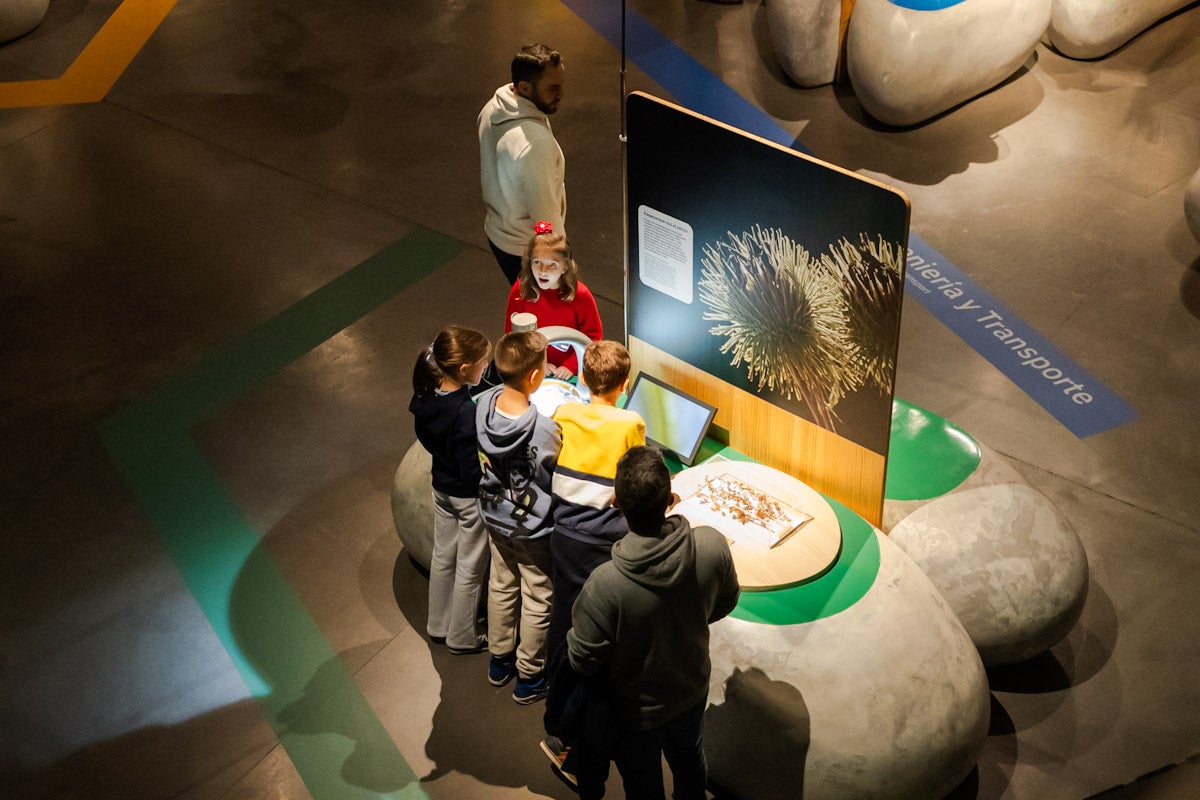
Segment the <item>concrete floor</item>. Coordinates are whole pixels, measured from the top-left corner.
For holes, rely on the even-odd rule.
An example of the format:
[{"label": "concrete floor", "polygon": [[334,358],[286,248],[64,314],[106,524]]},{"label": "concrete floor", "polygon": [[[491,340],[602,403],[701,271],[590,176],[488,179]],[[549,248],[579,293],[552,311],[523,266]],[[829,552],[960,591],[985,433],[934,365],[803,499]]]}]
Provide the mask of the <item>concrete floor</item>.
[{"label": "concrete floor", "polygon": [[[406,3],[180,0],[101,102],[0,109],[0,521],[0,796],[28,798],[570,797],[537,750],[541,708],[519,708],[484,680],[485,657],[451,657],[423,640],[425,582],[401,551],[387,504],[393,470],[413,440],[407,388],[413,355],[452,320],[499,333],[506,287],[481,231],[474,118],[520,42],[543,38],[566,54],[569,92],[553,124],[568,159],[569,217],[577,254],[611,336],[620,337],[623,259],[617,51],[570,8],[596,4],[550,0],[418,0]],[[849,87],[797,90],[773,63],[763,6],[664,0],[629,7],[822,158],[900,187],[912,198],[912,229],[1136,409],[1137,421],[1079,440],[918,304],[906,302],[897,395],[950,418],[1002,453],[1061,507],[1083,540],[1092,566],[1088,603],[1074,631],[1042,658],[991,673],[994,722],[977,770],[953,796],[976,799],[1198,796],[1195,761],[1134,784],[1135,779],[1200,753],[1200,435],[1200,247],[1183,222],[1182,193],[1200,161],[1200,9],[1193,5],[1099,62],[1073,62],[1041,47],[1019,75],[975,101],[911,131],[884,130],[865,121]],[[55,0],[38,30],[0,49],[0,82],[57,77],[119,3]],[[331,283],[396,242],[378,284]],[[628,87],[672,97],[630,61]]]}]

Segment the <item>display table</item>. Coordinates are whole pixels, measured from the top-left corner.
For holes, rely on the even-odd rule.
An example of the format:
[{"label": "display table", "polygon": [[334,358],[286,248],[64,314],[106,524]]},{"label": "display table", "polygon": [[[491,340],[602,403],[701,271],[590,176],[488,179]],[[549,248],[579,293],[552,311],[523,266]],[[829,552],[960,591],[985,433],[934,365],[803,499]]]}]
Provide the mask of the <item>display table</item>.
[{"label": "display table", "polygon": [[[840,502],[827,500],[798,480],[755,463],[720,442],[706,439],[698,456],[705,462],[689,469],[668,455],[675,493],[688,498],[706,480],[728,475],[814,518],[772,548],[736,542],[730,547],[744,590],[734,611],[710,627],[711,674],[704,744],[712,779],[731,793],[744,798],[804,797],[809,800],[886,797],[917,800],[945,796],[970,773],[987,739],[991,701],[981,653],[1000,664],[1044,650],[1073,626],[1087,586],[1086,555],[1069,525],[1004,459],[941,417],[898,400],[894,402],[884,519],[889,538]],[[405,550],[416,563],[428,566],[432,545],[431,457],[415,442],[397,468],[392,495],[393,520]],[[1039,580],[1010,579],[1021,570]]]},{"label": "display table", "polygon": [[[672,512],[685,516],[693,525],[708,525],[722,532],[728,540],[741,587],[747,591],[781,589],[810,581],[826,573],[838,559],[842,544],[841,526],[833,509],[825,498],[795,477],[758,463],[718,458],[678,472],[673,478],[672,489],[683,500]],[[737,519],[755,515],[744,501],[731,511],[713,511],[710,504],[697,502],[714,479],[727,484],[729,478],[760,496],[748,502],[781,506],[785,514],[799,513],[811,518],[777,544],[769,546],[762,540],[769,532]]]}]

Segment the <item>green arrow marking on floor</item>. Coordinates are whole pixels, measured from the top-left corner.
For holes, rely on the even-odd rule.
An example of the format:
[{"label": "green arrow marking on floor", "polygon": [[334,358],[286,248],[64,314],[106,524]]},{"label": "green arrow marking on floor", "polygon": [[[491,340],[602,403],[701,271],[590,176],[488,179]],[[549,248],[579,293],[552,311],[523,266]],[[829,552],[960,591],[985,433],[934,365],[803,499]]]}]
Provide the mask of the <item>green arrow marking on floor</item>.
[{"label": "green arrow marking on floor", "polygon": [[[464,251],[462,242],[419,228],[99,426],[105,445],[229,655],[315,800],[336,800],[381,797],[428,800],[418,780],[318,627],[245,520],[221,480],[191,439],[190,428]],[[353,785],[342,774],[351,752],[371,757],[371,786]],[[240,643],[253,642],[253,652],[247,654]]]}]

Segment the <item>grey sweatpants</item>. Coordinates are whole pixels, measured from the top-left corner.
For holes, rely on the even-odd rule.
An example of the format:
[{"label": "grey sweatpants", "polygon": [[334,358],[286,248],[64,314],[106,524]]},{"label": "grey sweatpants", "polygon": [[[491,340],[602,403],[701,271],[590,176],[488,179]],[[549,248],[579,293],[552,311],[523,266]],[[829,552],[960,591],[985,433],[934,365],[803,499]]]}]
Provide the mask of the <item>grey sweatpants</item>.
[{"label": "grey sweatpants", "polygon": [[488,535],[478,511],[476,499],[451,497],[434,489],[434,538],[430,569],[427,632],[432,637],[445,637],[448,647],[470,649],[479,646],[482,638],[478,632],[476,622],[480,598],[488,574],[489,560]]}]

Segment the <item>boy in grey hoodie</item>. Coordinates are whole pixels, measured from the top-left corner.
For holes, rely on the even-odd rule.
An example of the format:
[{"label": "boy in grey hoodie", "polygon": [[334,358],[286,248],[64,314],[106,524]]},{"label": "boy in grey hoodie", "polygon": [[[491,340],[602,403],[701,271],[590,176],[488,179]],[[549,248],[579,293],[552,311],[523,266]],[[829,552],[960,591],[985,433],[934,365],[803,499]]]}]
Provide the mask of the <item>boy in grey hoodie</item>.
[{"label": "boy in grey hoodie", "polygon": [[483,461],[483,477],[479,487],[479,511],[489,532],[491,555],[488,595],[489,682],[500,687],[517,677],[513,698],[518,704],[529,704],[546,697],[545,643],[550,617],[552,594],[549,536],[553,526],[551,480],[561,446],[561,433],[557,423],[540,414],[528,399],[544,380],[547,339],[538,332],[512,332],[501,338],[495,349],[495,366],[504,383],[478,396],[476,411],[477,438]]}]

